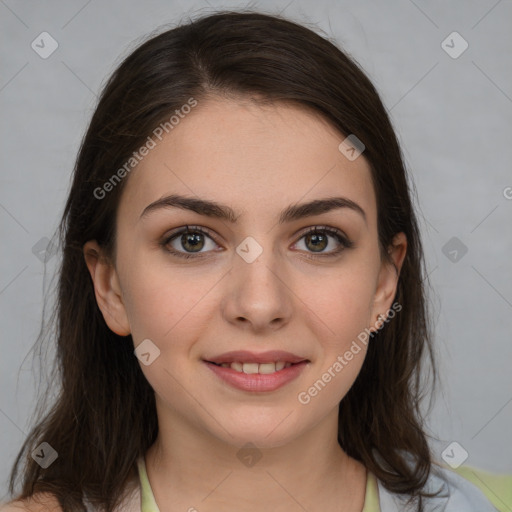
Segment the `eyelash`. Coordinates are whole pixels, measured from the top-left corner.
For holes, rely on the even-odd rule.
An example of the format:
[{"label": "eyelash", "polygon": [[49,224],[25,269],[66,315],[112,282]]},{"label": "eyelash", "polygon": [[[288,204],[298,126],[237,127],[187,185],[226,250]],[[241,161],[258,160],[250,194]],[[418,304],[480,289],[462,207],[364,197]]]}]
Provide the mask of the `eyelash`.
[{"label": "eyelash", "polygon": [[[336,238],[341,247],[328,253],[321,253],[317,254],[311,253],[305,257],[314,259],[338,256],[341,252],[354,246],[354,243],[345,236],[339,229],[326,226],[314,226],[302,233],[296,243],[306,236],[312,234],[326,234]],[[178,257],[187,259],[192,258],[201,258],[206,256],[206,253],[185,253],[168,247],[169,244],[176,238],[184,234],[191,233],[201,233],[216,242],[210,233],[199,226],[187,226],[179,230],[164,238],[160,243],[161,247],[168,252]]]}]

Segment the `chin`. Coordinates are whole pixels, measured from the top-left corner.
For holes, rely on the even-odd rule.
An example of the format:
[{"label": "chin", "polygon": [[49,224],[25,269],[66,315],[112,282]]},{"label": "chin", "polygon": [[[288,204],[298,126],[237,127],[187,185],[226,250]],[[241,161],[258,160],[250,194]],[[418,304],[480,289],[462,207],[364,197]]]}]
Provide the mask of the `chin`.
[{"label": "chin", "polygon": [[[221,435],[223,441],[240,448],[250,443],[261,449],[276,448],[287,444],[302,434],[297,425],[296,416],[291,409],[284,413],[285,409],[280,408],[278,413],[275,412],[264,414],[256,410],[251,412],[240,413],[234,418],[232,417],[225,423],[227,432],[221,429],[216,428],[217,433]],[[224,418],[228,418],[227,414]]]}]

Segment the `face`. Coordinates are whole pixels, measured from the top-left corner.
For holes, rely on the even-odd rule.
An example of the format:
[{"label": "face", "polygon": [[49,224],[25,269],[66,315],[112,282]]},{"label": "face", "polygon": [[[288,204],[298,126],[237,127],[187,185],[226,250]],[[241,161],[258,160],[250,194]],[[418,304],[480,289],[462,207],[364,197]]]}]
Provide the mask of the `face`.
[{"label": "face", "polygon": [[[368,164],[363,155],[350,162],[338,148],[344,137],[314,113],[287,104],[264,106],[248,101],[212,99],[202,102],[145,157],[127,179],[118,210],[116,257],[114,265],[92,255],[100,250],[94,241],[85,245],[86,259],[94,281],[97,300],[109,327],[120,335],[131,334],[136,348],[144,341],[146,363],[140,366],[156,394],[159,419],[174,421],[238,446],[250,441],[260,446],[278,446],[306,433],[323,419],[337,416],[338,404],[353,383],[363,363],[367,349],[360,335],[390,309],[398,278],[392,265],[381,262],[378,243],[376,201]],[[405,254],[405,241],[400,237],[390,253],[399,269]],[[262,354],[268,351],[283,351],[289,354]],[[227,354],[234,351],[249,351],[245,354]]]}]

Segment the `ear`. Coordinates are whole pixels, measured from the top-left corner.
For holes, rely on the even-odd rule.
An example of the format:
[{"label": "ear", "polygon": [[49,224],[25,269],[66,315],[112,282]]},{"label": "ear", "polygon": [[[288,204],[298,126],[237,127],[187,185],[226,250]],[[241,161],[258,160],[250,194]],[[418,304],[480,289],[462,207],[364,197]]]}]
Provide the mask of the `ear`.
[{"label": "ear", "polygon": [[369,330],[374,332],[381,328],[386,318],[386,312],[390,309],[396,293],[400,271],[406,254],[407,246],[407,240],[404,232],[399,232],[393,239],[392,243],[388,248],[388,253],[392,261],[382,260],[381,268],[379,273],[377,286],[372,307]]},{"label": "ear", "polygon": [[109,328],[115,333],[121,336],[125,336],[129,335],[131,331],[123,300],[118,278],[116,270],[108,258],[104,255],[103,251],[96,241],[95,240],[86,242],[83,248],[84,257],[92,279],[97,303]]}]

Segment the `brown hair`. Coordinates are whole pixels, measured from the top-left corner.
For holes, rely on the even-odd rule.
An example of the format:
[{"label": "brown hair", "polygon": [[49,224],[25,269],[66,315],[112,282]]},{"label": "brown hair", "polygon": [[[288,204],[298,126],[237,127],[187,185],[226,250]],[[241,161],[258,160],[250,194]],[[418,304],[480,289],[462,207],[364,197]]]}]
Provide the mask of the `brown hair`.
[{"label": "brown hair", "polygon": [[[27,437],[14,464],[9,489],[13,494],[20,463],[25,462],[20,499],[42,491],[55,493],[64,511],[84,510],[83,497],[110,512],[119,503],[127,483],[136,476],[136,461],[155,441],[158,429],[154,395],[133,353],[132,337],[122,338],[108,328],[97,305],[83,253],[84,243],[95,239],[111,256],[115,248],[115,216],[126,177],[101,200],[94,194],[144,143],[153,130],[192,97],[200,101],[212,95],[259,97],[271,102],[291,101],[317,111],[344,135],[354,134],[365,144],[364,156],[370,164],[377,201],[379,243],[383,259],[395,233],[404,232],[409,241],[394,300],[403,306],[399,314],[372,336],[361,372],[339,407],[339,443],[348,454],[363,463],[391,491],[420,498],[432,463],[419,404],[427,387],[422,368],[427,354],[435,384],[435,369],[426,301],[422,247],[406,171],[398,142],[380,97],[358,64],[328,40],[303,26],[277,16],[251,12],[218,12],[151,37],[125,59],[106,83],[78,154],[71,188],[59,229],[63,257],[60,270],[55,311],[56,376],[60,393]],[[58,459],[44,470],[29,455],[44,440],[58,452]]]}]

